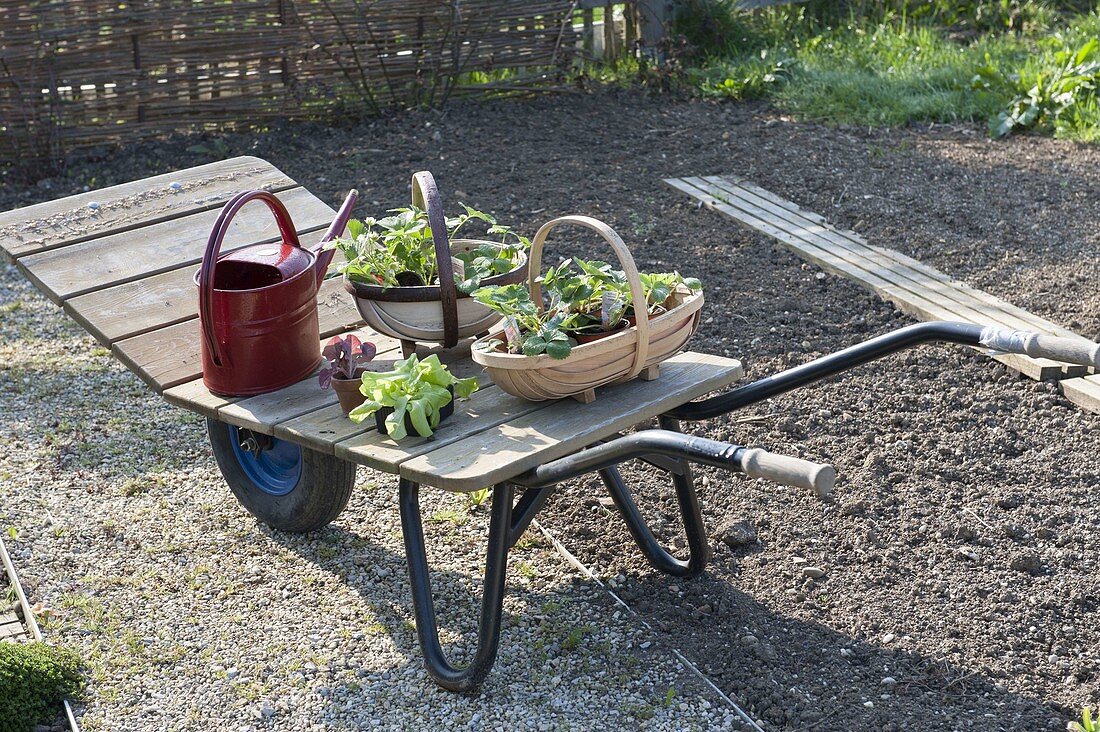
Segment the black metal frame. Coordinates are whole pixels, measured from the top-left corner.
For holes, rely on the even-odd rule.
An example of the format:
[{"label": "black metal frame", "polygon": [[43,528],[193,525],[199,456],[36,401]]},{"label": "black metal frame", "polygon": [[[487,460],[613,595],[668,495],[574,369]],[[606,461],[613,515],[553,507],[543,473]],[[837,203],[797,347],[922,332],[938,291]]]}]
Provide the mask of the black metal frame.
[{"label": "black metal frame", "polygon": [[[737,458],[744,448],[675,432],[675,421],[662,419],[664,429],[631,434],[544,465],[493,489],[491,512],[477,648],[469,665],[457,668],[446,657],[440,645],[418,498],[420,484],[403,478],[399,482],[400,511],[418,638],[429,675],[443,688],[459,692],[474,692],[494,665],[499,641],[507,555],[551,496],[558,482],[597,470],[641,550],[655,568],[678,577],[694,577],[703,571],[708,557],[708,548],[700,509],[688,460],[739,469]],[[675,457],[672,473],[688,540],[689,559],[678,560],[658,543],[641,514],[615,465],[633,457],[643,458],[655,454]],[[517,503],[514,499],[516,486],[525,490]]]},{"label": "black metal frame", "polygon": [[[418,501],[419,483],[400,479],[400,509],[418,636],[428,672],[441,687],[459,692],[474,692],[491,669],[498,649],[508,550],[513,547],[560,482],[597,471],[640,549],[656,569],[681,579],[700,575],[709,559],[709,550],[690,463],[694,462],[739,471],[745,448],[679,432],[679,420],[706,420],[928,341],[941,341],[979,346],[982,328],[968,324],[932,322],[909,326],[708,399],[683,405],[658,418],[660,429],[645,430],[594,445],[573,454],[540,466],[494,487],[477,649],[468,667],[454,667],[445,657],[439,641]],[[671,474],[688,542],[688,559],[678,559],[661,546],[644,520],[617,466],[630,459],[642,459]],[[525,489],[518,502],[514,504],[515,488]]]}]

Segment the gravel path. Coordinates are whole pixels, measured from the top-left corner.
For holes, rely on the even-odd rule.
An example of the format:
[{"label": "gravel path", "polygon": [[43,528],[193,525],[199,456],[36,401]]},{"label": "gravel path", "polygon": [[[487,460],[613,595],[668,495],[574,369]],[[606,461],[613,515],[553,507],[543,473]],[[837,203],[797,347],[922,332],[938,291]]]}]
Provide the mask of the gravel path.
[{"label": "gravel path", "polygon": [[[309,536],[286,535],[260,526],[229,497],[206,443],[204,424],[196,417],[162,403],[10,268],[0,276],[0,382],[6,396],[0,436],[6,449],[0,463],[0,525],[19,531],[13,550],[31,597],[47,605],[43,626],[48,638],[78,646],[91,663],[91,698],[80,721],[85,730],[292,730],[488,728],[552,730],[586,728],[598,714],[610,728],[668,730],[728,727],[734,714],[721,698],[684,668],[654,637],[560,556],[538,532],[532,529],[512,553],[500,658],[481,695],[470,697],[440,691],[422,671],[412,618],[394,480],[363,469],[349,508],[328,529]],[[468,657],[474,641],[488,513],[455,495],[425,490],[422,503],[444,639],[457,659]]]},{"label": "gravel path", "polygon": [[[677,648],[772,730],[1055,730],[1100,695],[1098,562],[1100,418],[1074,408],[1050,385],[1025,381],[971,351],[929,346],[697,428],[700,433],[835,463],[842,477],[833,503],[707,470],[701,498],[711,534],[745,521],[698,581],[682,582],[656,575],[640,558],[594,481],[575,481],[555,498],[542,520],[581,560],[596,568],[657,632],[655,676],[638,670],[643,634],[544,545],[527,546],[514,556],[509,608],[555,609],[539,626],[558,665],[549,673],[524,629],[510,624],[485,695],[472,700],[438,693],[416,671],[392,491],[364,470],[350,509],[330,530],[305,540],[272,534],[248,519],[230,499],[211,463],[197,420],[162,405],[10,272],[3,277],[3,315],[0,376],[6,396],[1,466],[4,513],[20,527],[37,596],[62,611],[52,632],[101,658],[86,721],[115,729],[167,726],[141,714],[185,720],[203,694],[213,695],[191,726],[219,713],[236,725],[293,729],[338,713],[346,724],[361,714],[401,728],[400,711],[454,709],[460,720],[497,713],[576,727],[611,726],[650,726],[723,728],[717,700],[678,673],[665,647]],[[344,129],[304,126],[229,138],[229,150],[267,158],[332,204],[353,184],[373,209],[404,203],[409,173],[430,167],[449,201],[458,197],[527,230],[558,213],[588,213],[606,219],[626,236],[643,268],[676,266],[707,283],[708,312],[693,348],[743,358],[755,378],[908,322],[879,299],[704,210],[660,184],[661,177],[734,172],[845,225],[1094,338],[1100,336],[1100,150],[1032,137],[991,143],[970,127],[893,131],[834,129],[789,122],[756,105],[714,105],[609,93],[521,102],[455,105],[443,116],[426,113]],[[74,164],[67,176],[33,187],[0,189],[0,208],[202,162],[181,139]],[[451,509],[429,530],[454,536],[433,556],[442,589],[463,595],[474,587],[483,516],[440,496],[425,514]],[[646,471],[627,469],[643,508],[675,546],[677,521],[668,488]],[[598,253],[588,239],[556,242],[560,252]],[[582,653],[564,651],[572,631],[587,624]],[[668,685],[686,689],[664,705]]]}]

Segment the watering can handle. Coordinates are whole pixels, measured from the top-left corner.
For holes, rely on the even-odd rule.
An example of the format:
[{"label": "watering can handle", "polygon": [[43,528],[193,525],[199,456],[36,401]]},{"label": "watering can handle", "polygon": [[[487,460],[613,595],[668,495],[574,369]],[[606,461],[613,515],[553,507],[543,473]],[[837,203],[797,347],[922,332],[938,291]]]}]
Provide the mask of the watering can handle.
[{"label": "watering can handle", "polygon": [[216,263],[226,234],[232,219],[245,204],[253,200],[259,200],[266,204],[275,217],[284,244],[302,248],[289,213],[282,202],[272,194],[266,191],[254,190],[240,193],[228,201],[220,213],[209,238],[199,273],[199,315],[204,338],[214,364],[222,366],[225,359],[219,348],[213,324],[213,298]]},{"label": "watering can handle", "polygon": [[412,206],[426,210],[435,248],[439,281],[440,299],[443,314],[444,334],[444,347],[451,348],[458,343],[457,292],[454,280],[454,269],[452,264],[444,211],[438,189],[432,174],[426,170],[414,174],[412,181]]},{"label": "watering can handle", "polygon": [[326,244],[337,238],[343,233],[346,226],[351,217],[352,210],[359,196],[359,192],[355,189],[351,189],[347,195],[335,218],[326,232],[318,243],[311,251],[316,257],[315,266],[317,287],[320,288],[325,278],[327,271],[336,252],[335,248],[326,248]]}]

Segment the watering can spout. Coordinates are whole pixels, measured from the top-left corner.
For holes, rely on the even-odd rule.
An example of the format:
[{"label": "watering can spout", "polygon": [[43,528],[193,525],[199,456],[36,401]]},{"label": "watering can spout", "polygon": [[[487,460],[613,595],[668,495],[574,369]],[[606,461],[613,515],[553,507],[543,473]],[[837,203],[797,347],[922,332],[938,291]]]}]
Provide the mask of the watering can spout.
[{"label": "watering can spout", "polygon": [[325,249],[325,245],[342,234],[351,216],[352,209],[357,201],[359,194],[357,190],[351,189],[331,225],[316,247],[311,251],[316,257],[315,268],[317,288],[320,288],[335,253],[334,249]]}]

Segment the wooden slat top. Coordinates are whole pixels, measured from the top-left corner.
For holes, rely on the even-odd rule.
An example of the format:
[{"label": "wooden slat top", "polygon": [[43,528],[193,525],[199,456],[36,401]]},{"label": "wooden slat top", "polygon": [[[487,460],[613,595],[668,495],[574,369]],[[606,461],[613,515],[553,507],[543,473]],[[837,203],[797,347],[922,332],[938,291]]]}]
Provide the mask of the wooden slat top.
[{"label": "wooden slat top", "polygon": [[[283,438],[361,464],[451,490],[469,491],[511,478],[539,464],[574,452],[710,391],[727,386],[743,374],[739,361],[696,353],[680,353],[662,365],[660,378],[601,388],[595,403],[525,401],[501,391],[469,357],[469,344],[439,354],[459,376],[477,376],[481,388],[471,399],[458,402],[455,412],[428,440],[414,436],[398,443],[375,430],[373,422],[353,423],[341,413],[333,391],[319,389],[314,375],[280,391],[240,400],[213,395],[202,385],[196,291],[191,279],[221,204],[237,191],[252,188],[272,189],[286,205],[305,244],[312,244],[331,220],[335,212],[273,167],[256,157],[230,160],[0,214],[0,244],[27,276],[169,402],[219,420]],[[317,296],[322,339],[361,327],[359,315],[338,279],[326,281]],[[265,207],[253,204],[237,215],[227,245],[237,247],[276,239],[275,221]],[[377,344],[380,360],[400,357],[397,341],[362,328],[358,335]]]},{"label": "wooden slat top", "polygon": [[[696,352],[679,353],[661,365],[661,376],[653,381],[634,381],[598,389],[596,402],[584,405],[570,399],[534,403],[508,394],[491,383],[464,351],[457,349],[440,354],[458,376],[477,375],[481,388],[470,399],[457,402],[454,415],[442,423],[430,439],[413,435],[399,442],[377,432],[372,421],[355,424],[341,413],[334,392],[321,390],[313,377],[271,394],[237,400],[212,396],[197,379],[164,392],[167,401],[213,418],[269,434],[360,464],[450,491],[472,491],[508,479],[538,465],[569,454],[684,403],[731,384],[744,374],[740,361]],[[381,358],[400,356],[386,338],[362,329],[357,334],[378,344]]]},{"label": "wooden slat top", "polygon": [[473,491],[506,480],[549,461],[565,456],[712,391],[726,387],[744,375],[739,361],[695,352],[684,352],[661,364],[661,377],[652,381],[634,381],[597,389],[597,399],[587,405],[568,399],[551,402],[547,406],[399,464],[400,475],[411,480],[455,491]]},{"label": "wooden slat top", "polygon": [[297,184],[268,162],[250,155],[213,163],[0,213],[0,248],[13,258],[164,221],[185,213],[217,208],[238,191],[252,189],[278,191],[293,187]]},{"label": "wooden slat top", "polygon": [[[254,157],[241,157],[0,214],[0,244],[33,283],[157,391],[194,380],[201,374],[196,289],[192,278],[222,204],[237,192],[250,189],[272,190],[287,207],[304,246],[315,245],[335,214],[332,209],[267,162]],[[223,251],[279,239],[276,220],[265,206],[254,204],[244,207],[231,222]],[[362,320],[338,280],[329,280],[317,295],[322,334],[328,336],[355,326]]]},{"label": "wooden slat top", "polygon": [[[84,241],[17,259],[17,265],[39,288],[56,302],[116,285],[143,279],[201,261],[211,231],[220,211],[204,210],[139,228]],[[226,250],[246,245],[278,240],[278,224],[269,209],[261,204],[252,204],[244,207],[231,222],[226,237]],[[299,232],[310,232],[327,227],[334,215],[333,210],[303,188],[293,188],[276,194],[286,206]]]}]

